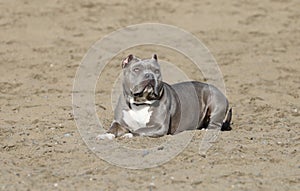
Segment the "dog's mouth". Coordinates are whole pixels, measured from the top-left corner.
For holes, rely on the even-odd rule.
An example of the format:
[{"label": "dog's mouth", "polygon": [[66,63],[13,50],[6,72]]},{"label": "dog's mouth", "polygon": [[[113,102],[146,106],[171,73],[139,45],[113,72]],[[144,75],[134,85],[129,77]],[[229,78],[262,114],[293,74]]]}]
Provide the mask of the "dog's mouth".
[{"label": "dog's mouth", "polygon": [[154,94],[155,96],[154,89],[153,85],[149,84],[145,86],[141,91],[133,93],[133,96],[136,97],[146,97],[151,94]]},{"label": "dog's mouth", "polygon": [[160,98],[161,94],[161,92],[162,88],[158,87],[157,86],[155,82],[151,81],[145,84],[147,85],[137,87],[137,91],[131,91],[135,102],[140,102],[140,103],[148,101],[157,100]]}]

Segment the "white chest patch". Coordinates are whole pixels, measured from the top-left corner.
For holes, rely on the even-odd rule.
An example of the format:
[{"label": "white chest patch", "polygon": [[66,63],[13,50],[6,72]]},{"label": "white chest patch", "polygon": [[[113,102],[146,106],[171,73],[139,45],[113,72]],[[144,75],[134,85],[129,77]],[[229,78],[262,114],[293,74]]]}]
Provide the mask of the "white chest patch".
[{"label": "white chest patch", "polygon": [[132,109],[128,111],[124,110],[123,111],[123,119],[128,126],[128,127],[134,131],[140,128],[144,128],[149,121],[152,113],[152,111],[149,112],[149,110],[150,106],[146,106],[142,105],[138,106],[132,105]]}]

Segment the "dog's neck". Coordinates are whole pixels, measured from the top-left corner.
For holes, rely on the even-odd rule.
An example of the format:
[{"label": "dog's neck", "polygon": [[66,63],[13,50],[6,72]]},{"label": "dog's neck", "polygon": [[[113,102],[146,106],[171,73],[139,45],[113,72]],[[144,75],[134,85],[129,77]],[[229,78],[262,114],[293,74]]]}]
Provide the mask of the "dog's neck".
[{"label": "dog's neck", "polygon": [[149,106],[153,105],[161,99],[164,93],[164,88],[162,88],[160,92],[159,97],[156,98],[158,99],[151,100],[147,100],[143,102],[138,102],[134,101],[134,97],[133,97],[129,95],[127,95],[125,99],[127,104],[130,109],[132,109],[132,105],[137,106],[143,106],[147,105]]}]

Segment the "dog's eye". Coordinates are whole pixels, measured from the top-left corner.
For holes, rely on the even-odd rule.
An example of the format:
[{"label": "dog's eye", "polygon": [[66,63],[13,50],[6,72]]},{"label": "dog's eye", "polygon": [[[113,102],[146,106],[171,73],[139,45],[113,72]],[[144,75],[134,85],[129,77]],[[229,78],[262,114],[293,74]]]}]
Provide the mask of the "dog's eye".
[{"label": "dog's eye", "polygon": [[133,71],[135,72],[139,72],[141,70],[138,68],[134,68]]},{"label": "dog's eye", "polygon": [[160,73],[160,70],[156,69],[158,70],[155,70],[155,73],[158,74]]}]

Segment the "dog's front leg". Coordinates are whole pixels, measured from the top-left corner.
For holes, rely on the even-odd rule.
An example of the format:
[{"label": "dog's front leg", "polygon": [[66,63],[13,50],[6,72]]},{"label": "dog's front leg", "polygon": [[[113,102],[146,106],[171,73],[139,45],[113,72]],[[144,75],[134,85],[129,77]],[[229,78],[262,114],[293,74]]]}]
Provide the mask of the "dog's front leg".
[{"label": "dog's front leg", "polygon": [[132,138],[132,134],[130,134],[130,132],[127,128],[122,126],[119,122],[115,121],[113,121],[110,128],[105,134],[101,134],[97,136],[97,139],[110,139],[110,140],[116,137],[122,137],[122,136],[130,138],[131,136]]}]

